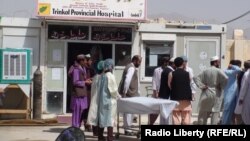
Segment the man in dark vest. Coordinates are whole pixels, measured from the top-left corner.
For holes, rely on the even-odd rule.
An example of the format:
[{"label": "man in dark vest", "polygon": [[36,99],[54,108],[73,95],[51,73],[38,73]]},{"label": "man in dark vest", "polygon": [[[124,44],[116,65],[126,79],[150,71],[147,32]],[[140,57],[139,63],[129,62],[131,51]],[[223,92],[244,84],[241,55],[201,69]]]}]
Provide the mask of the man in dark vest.
[{"label": "man in dark vest", "polygon": [[[168,99],[170,94],[170,90],[168,86],[168,75],[172,70],[170,69],[169,62],[169,58],[167,57],[163,57],[161,60],[161,66],[156,68],[154,71],[154,74],[152,78],[153,82],[152,84],[154,92],[153,97],[155,98]],[[150,114],[150,125],[153,125],[158,117],[158,114]]]},{"label": "man in dark vest", "polygon": [[171,90],[170,99],[173,100],[180,102],[179,103],[179,105],[174,109],[172,114],[173,124],[176,125],[187,125],[191,124],[191,120],[192,108],[191,104],[192,98],[192,92],[190,84],[191,80],[190,73],[184,70],[184,62],[183,58],[179,57],[177,57],[174,62],[176,67],[176,70],[172,72],[169,73],[168,79],[168,83],[169,87]]},{"label": "man in dark vest", "polygon": [[[141,63],[142,57],[138,55],[134,55],[132,59],[132,62],[126,66],[123,72],[123,73],[120,84],[119,85],[119,93],[120,93],[122,97],[134,97],[139,96],[139,84],[138,73],[137,69],[140,65]],[[127,128],[131,127],[133,119],[133,115],[131,114],[124,114],[123,119],[125,128]],[[132,134],[132,132],[126,129],[125,130],[125,134],[128,135]]]}]

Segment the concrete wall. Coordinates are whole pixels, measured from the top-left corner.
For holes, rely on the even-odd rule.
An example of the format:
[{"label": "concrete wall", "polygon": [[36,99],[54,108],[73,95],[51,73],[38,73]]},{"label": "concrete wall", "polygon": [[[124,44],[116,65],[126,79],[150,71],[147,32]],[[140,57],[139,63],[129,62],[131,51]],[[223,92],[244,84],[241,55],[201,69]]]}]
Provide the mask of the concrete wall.
[{"label": "concrete wall", "polygon": [[[42,111],[45,115],[46,111],[46,95],[47,87],[50,83],[47,82],[47,62],[46,62],[48,55],[47,56],[48,51],[49,43],[47,39],[47,27],[45,21],[41,27],[42,21],[38,20],[9,18],[2,18],[2,21],[0,23],[0,47],[12,46],[13,47],[17,46],[24,47],[29,47],[33,48],[34,53],[34,57],[35,63],[33,67],[33,73],[37,67],[39,58],[39,39],[41,48],[40,53],[40,60],[41,70],[43,74],[43,94]],[[142,55],[141,49],[144,44],[141,38],[140,34],[144,32],[147,33],[155,33],[176,34],[176,52],[176,56],[180,56],[186,53],[185,46],[185,38],[193,36],[200,37],[217,37],[221,39],[221,28],[224,28],[224,26],[213,26],[211,31],[196,31],[192,29],[169,29],[165,27],[165,24],[141,24],[138,30],[134,32],[133,36],[132,49],[132,56],[138,54]],[[239,56],[240,57],[245,56],[247,59],[247,52],[249,52],[249,41],[242,42],[228,41],[227,44],[226,51],[225,60],[229,60],[235,56]],[[141,80],[140,85],[140,89],[142,96],[146,96],[148,93],[146,90],[146,86],[150,86],[152,85],[151,81],[146,82]],[[117,83],[119,84],[123,72],[123,68],[115,68],[114,73],[115,74]],[[243,55],[238,54],[240,53],[235,53],[235,49],[234,45],[243,46],[241,53],[246,53]],[[199,97],[199,93],[195,96],[197,100],[193,103],[194,105],[194,112],[196,112],[197,104]],[[8,39],[18,38],[17,42],[11,42],[11,40],[5,40]],[[139,76],[143,73],[141,69],[139,69]],[[38,33],[39,29],[41,29],[41,33]],[[153,93],[150,90],[149,93]],[[234,51],[234,53],[231,52]]]},{"label": "concrete wall", "polygon": [[[33,54],[32,63],[33,63],[32,70],[32,77],[35,70],[36,70],[39,63],[39,47],[40,33],[39,31],[41,26],[41,22],[40,20],[24,18],[20,18],[2,17],[0,21],[0,48],[28,48],[32,49]],[[7,92],[6,94],[7,96],[5,100],[5,108],[9,108],[16,109],[25,108],[24,106],[26,97],[23,98],[23,91],[10,88]],[[2,118],[19,118],[23,117],[23,115],[2,115]],[[29,95],[31,94],[26,94]]]},{"label": "concrete wall", "polygon": [[[224,46],[223,48],[222,46],[222,42],[226,42],[221,40],[221,34],[219,33],[177,33],[179,32],[175,33],[174,32],[170,34],[176,34],[177,37],[176,42],[176,52],[174,53],[175,55],[174,57],[185,55],[187,54],[186,45],[186,40],[188,37],[203,38],[208,39],[206,38],[211,38],[215,39],[215,38],[219,39],[219,45],[223,51]],[[146,82],[144,81],[142,82],[141,80],[140,85],[140,91],[142,96],[146,96],[148,94],[152,93],[152,91],[147,91],[146,87],[148,86],[152,86],[152,82],[150,81]],[[193,112],[195,115],[198,111],[198,104],[200,96],[200,91],[201,90],[197,89],[197,93],[195,94],[195,98],[196,100],[192,102]],[[160,33],[169,34],[168,31],[162,29],[166,28],[164,27],[163,26],[161,31],[157,31],[156,33]],[[222,57],[224,54],[224,52],[222,52],[221,55]],[[142,72],[138,74],[141,75],[142,75],[143,72]],[[144,52],[140,52],[141,55]],[[193,75],[197,75],[199,74],[195,74]],[[221,60],[224,61],[224,60],[225,59]],[[159,30],[161,29],[156,29]],[[191,63],[193,62],[188,62]],[[152,28],[151,30],[153,30]],[[158,26],[159,28],[159,25]]]},{"label": "concrete wall", "polygon": [[243,62],[247,60],[250,60],[250,40],[245,40],[241,39],[243,40],[227,40],[226,50],[226,54],[225,58],[228,66],[230,60],[235,59],[241,60],[242,62],[242,68],[243,66]]},{"label": "concrete wall", "polygon": [[40,36],[39,34],[40,22],[39,20],[20,18],[7,18],[3,17],[5,18],[1,18],[0,25],[0,47],[5,48],[31,48],[33,52],[33,59],[32,57],[33,65],[33,71],[32,69],[33,73],[37,67],[39,58],[38,59],[39,53],[39,42]]}]

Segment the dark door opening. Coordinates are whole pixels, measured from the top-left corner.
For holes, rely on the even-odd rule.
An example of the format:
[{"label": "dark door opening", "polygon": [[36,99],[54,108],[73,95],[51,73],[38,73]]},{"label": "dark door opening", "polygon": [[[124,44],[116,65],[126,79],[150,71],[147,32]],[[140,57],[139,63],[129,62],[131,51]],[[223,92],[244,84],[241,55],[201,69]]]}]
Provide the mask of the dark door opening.
[{"label": "dark door opening", "polygon": [[[93,62],[93,66],[95,67],[99,60],[103,60],[108,58],[112,58],[112,44],[102,44],[84,43],[68,43],[68,49],[67,72],[72,64],[73,64],[75,60],[77,55],[82,54],[87,55],[85,54],[90,54],[92,58]],[[72,88],[70,85],[71,84],[69,78],[67,78],[67,106],[66,111],[67,113],[71,113],[70,105]]]}]

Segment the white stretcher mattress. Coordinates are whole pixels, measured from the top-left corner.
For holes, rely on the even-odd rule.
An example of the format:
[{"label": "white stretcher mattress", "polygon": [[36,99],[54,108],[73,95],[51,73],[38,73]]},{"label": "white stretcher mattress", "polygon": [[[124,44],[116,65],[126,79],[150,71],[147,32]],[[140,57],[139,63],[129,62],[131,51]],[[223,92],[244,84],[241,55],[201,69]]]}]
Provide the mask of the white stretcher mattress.
[{"label": "white stretcher mattress", "polygon": [[131,98],[120,98],[117,102],[117,109],[119,113],[123,113],[138,114],[160,114],[161,118],[168,119],[169,116],[173,110],[179,103],[176,101],[163,99],[159,99],[148,97],[133,97]]}]

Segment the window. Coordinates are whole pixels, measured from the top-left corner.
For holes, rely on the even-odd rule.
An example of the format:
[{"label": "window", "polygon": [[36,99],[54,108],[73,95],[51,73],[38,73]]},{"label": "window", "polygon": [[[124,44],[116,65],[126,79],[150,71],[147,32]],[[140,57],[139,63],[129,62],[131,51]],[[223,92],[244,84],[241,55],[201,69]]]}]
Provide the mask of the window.
[{"label": "window", "polygon": [[48,28],[48,38],[51,39],[71,40],[87,40],[88,38],[89,29],[88,26],[77,26],[59,25],[49,25]]},{"label": "window", "polygon": [[126,66],[131,60],[131,45],[116,45],[115,48],[115,65],[118,66]]},{"label": "window", "polygon": [[47,92],[47,111],[50,113],[60,114],[63,113],[63,92]]},{"label": "window", "polygon": [[189,68],[190,66],[193,70],[195,75],[199,74],[199,73],[210,66],[210,57],[217,55],[219,55],[219,39],[217,38],[206,38],[192,37],[188,37],[190,38],[186,38],[187,49],[187,53],[189,64]]},{"label": "window", "polygon": [[0,52],[0,60],[1,60],[0,64],[2,69],[0,69],[1,79],[0,77],[0,82],[2,82],[7,83],[5,82],[12,83],[16,83],[14,84],[21,82],[30,83],[30,78],[31,62],[30,58],[31,54],[29,49],[2,49]]},{"label": "window", "polygon": [[131,42],[132,40],[132,28],[122,27],[105,27],[101,26],[95,27],[96,26],[92,27],[91,40],[100,41],[112,41],[127,42]]},{"label": "window", "polygon": [[173,46],[174,42],[166,42],[168,43],[156,44],[146,44],[145,51],[145,77],[152,77],[153,75],[154,69],[160,66],[160,59],[163,57],[169,57],[169,58],[173,56]]}]

